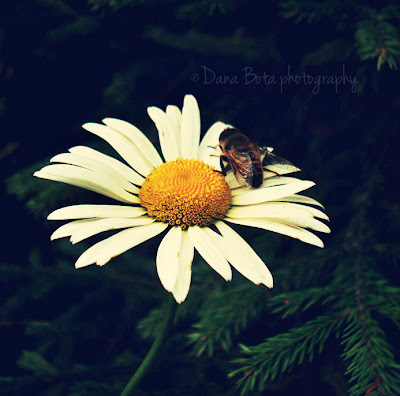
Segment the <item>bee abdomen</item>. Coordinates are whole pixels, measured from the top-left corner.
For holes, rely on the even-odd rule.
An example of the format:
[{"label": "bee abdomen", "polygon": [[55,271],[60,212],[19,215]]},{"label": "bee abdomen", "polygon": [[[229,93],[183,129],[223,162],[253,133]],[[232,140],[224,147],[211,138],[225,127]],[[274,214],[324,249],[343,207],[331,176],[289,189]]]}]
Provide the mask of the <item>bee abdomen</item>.
[{"label": "bee abdomen", "polygon": [[263,167],[259,157],[253,153],[250,154],[252,161],[252,168],[253,174],[251,186],[255,188],[259,187],[263,182]]},{"label": "bee abdomen", "polygon": [[263,168],[261,167],[255,167],[253,177],[252,183],[252,187],[256,188],[260,186],[263,182]]}]

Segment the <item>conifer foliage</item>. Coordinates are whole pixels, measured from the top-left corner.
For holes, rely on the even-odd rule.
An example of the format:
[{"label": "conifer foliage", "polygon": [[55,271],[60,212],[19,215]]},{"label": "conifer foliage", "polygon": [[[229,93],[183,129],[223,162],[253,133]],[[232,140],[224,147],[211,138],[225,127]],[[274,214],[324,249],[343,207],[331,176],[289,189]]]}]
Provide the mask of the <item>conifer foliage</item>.
[{"label": "conifer foliage", "polygon": [[338,34],[346,27],[354,31],[355,40],[354,46],[361,60],[376,59],[378,72],[383,64],[387,63],[390,69],[397,69],[397,65],[400,55],[400,33],[399,29],[400,15],[400,6],[391,4],[378,10],[360,2],[354,1],[345,2],[339,1],[325,1],[321,2],[289,0],[280,2],[282,9],[282,15],[286,18],[296,18],[297,23],[305,19],[310,23],[323,20],[329,18],[337,23]]}]

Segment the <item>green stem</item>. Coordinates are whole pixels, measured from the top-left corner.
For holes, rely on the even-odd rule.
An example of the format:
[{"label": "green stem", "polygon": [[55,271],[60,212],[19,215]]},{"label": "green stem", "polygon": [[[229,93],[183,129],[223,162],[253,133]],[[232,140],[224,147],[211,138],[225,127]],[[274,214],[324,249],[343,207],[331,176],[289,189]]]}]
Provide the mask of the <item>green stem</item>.
[{"label": "green stem", "polygon": [[167,307],[163,322],[161,324],[153,344],[151,348],[145,358],[128,383],[122,392],[120,396],[128,396],[133,394],[133,391],[139,383],[150,367],[165,337],[172,322],[176,308],[176,304],[174,299],[171,294]]}]

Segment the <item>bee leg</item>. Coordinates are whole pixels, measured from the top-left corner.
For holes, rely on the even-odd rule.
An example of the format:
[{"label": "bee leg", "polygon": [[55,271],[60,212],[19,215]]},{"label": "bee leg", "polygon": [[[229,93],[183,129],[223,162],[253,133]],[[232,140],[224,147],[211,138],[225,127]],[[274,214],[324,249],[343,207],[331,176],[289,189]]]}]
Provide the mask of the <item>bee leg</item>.
[{"label": "bee leg", "polygon": [[264,169],[263,167],[264,171],[270,172],[275,174],[276,176],[280,176],[280,174],[274,171],[264,167]]},{"label": "bee leg", "polygon": [[222,157],[220,157],[220,163],[221,171],[216,169],[212,170],[215,172],[221,173],[224,176],[226,176],[226,173],[225,166],[224,166]]},{"label": "bee leg", "polygon": [[224,156],[220,156],[220,161],[221,173],[225,176],[226,176],[226,172],[224,163],[223,162],[223,161],[227,161],[228,159]]},{"label": "bee leg", "polygon": [[206,146],[210,148],[216,149],[220,146],[218,145],[213,146],[209,145],[210,146]]},{"label": "bee leg", "polygon": [[260,152],[262,152],[264,154],[269,153],[267,152],[272,153],[274,149],[275,148],[265,146],[264,147],[260,147]]}]

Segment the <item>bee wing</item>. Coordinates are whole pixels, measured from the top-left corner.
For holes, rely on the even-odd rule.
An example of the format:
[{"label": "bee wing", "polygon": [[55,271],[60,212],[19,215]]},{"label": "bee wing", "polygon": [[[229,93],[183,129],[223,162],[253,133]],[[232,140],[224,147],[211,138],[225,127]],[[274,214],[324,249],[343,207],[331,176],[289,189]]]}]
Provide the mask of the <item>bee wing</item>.
[{"label": "bee wing", "polygon": [[234,153],[231,153],[232,160],[230,162],[231,167],[237,181],[242,187],[250,187],[252,184],[254,171],[251,156],[249,152],[238,152]]},{"label": "bee wing", "polygon": [[295,166],[287,160],[273,153],[266,147],[263,148],[260,148],[262,155],[264,155],[262,162],[264,169],[271,171],[280,175],[300,171],[300,169]]}]

